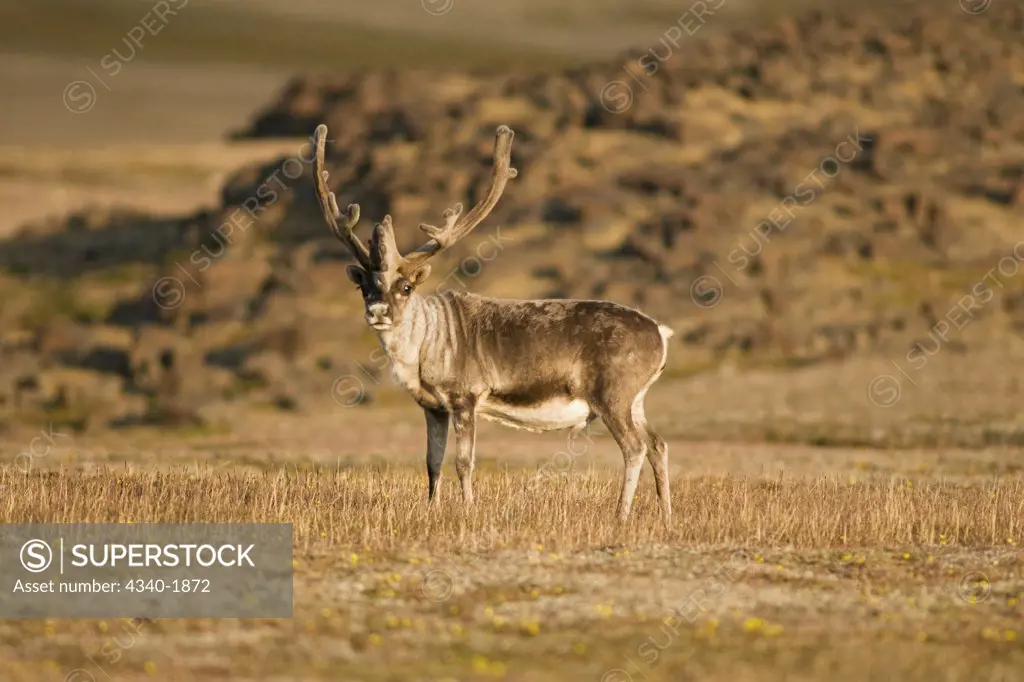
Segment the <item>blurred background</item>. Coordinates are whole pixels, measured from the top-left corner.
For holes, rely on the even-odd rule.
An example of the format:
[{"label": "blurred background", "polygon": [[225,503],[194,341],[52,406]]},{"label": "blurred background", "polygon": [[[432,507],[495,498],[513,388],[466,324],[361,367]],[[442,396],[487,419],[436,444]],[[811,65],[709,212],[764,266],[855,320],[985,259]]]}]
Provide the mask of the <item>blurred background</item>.
[{"label": "blurred background", "polygon": [[1020,445],[1017,364],[1022,357],[1024,160],[1024,27],[1019,1],[953,0],[865,5],[739,0],[655,1],[415,0],[342,3],[325,0],[1,1],[2,106],[0,120],[0,428],[14,432],[48,423],[80,433],[184,428],[258,436],[274,429],[396,412],[419,434],[419,411],[391,383],[344,269],[350,258],[324,226],[312,189],[308,136],[321,121],[329,126],[328,166],[340,203],[361,203],[364,230],[390,212],[403,249],[417,244],[419,221],[433,221],[455,201],[472,203],[487,177],[494,128],[508,123],[517,133],[513,159],[520,172],[489,219],[436,268],[427,289],[458,288],[495,296],[604,298],[640,308],[678,331],[651,412],[670,438],[804,442],[819,445]]}]

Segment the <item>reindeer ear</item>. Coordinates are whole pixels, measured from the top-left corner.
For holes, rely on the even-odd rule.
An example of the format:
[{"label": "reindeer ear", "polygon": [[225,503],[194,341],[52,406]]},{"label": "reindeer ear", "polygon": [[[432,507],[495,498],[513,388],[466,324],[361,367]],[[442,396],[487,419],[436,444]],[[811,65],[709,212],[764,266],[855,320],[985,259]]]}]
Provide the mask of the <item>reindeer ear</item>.
[{"label": "reindeer ear", "polygon": [[346,274],[351,281],[359,286],[363,286],[364,285],[367,272],[362,267],[355,265],[349,265],[346,269]]},{"label": "reindeer ear", "polygon": [[414,286],[417,286],[423,282],[429,277],[431,270],[431,266],[428,264],[424,264],[410,273],[407,278],[410,283]]}]

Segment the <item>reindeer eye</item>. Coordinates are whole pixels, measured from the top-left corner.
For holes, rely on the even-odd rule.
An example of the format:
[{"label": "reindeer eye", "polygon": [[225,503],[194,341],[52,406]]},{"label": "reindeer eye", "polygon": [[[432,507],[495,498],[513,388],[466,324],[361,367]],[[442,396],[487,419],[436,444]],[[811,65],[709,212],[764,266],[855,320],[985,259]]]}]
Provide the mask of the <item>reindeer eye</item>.
[{"label": "reindeer eye", "polygon": [[412,286],[408,284],[405,284],[402,288],[402,293],[407,296],[411,294],[413,290]]}]

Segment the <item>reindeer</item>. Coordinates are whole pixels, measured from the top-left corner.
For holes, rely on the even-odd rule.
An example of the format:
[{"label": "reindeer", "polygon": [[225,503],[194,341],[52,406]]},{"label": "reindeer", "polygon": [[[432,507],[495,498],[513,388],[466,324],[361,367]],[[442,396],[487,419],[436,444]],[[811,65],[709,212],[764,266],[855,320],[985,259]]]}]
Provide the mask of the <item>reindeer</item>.
[{"label": "reindeer", "polygon": [[452,291],[423,295],[417,292],[430,274],[429,259],[452,247],[486,218],[517,171],[511,167],[512,129],[503,125],[497,129],[490,186],[484,196],[467,214],[460,203],[443,212],[443,226],[419,225],[430,239],[403,257],[397,249],[390,214],[374,227],[368,248],[353,231],[361,215],[357,203],[340,212],[334,193],[329,190],[324,158],[327,129],[323,123],[316,128],[314,174],[318,197],[327,224],[358,262],[347,267],[347,274],[363,295],[366,320],[389,358],[392,374],[424,410],[427,436],[428,502],[435,499],[451,423],[455,431],[456,465],[465,505],[471,504],[477,417],[535,432],[570,428],[577,434],[600,416],[621,450],[626,465],[617,510],[619,521],[628,519],[645,455],[653,468],[663,520],[670,520],[671,510],[666,443],[647,422],[644,410],[645,395],[664,370],[672,330],[636,310],[610,302],[591,300],[505,300]]}]

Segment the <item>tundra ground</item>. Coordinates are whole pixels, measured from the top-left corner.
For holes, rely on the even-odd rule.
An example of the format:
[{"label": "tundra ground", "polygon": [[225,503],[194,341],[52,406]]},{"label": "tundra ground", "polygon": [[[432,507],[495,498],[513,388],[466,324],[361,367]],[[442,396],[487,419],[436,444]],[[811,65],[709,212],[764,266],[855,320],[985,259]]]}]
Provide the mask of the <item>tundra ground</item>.
[{"label": "tundra ground", "polygon": [[[477,504],[463,510],[449,461],[439,506],[427,508],[424,474],[408,455],[391,462],[346,454],[332,464],[294,457],[274,459],[230,444],[238,438],[185,433],[176,449],[151,448],[149,456],[132,456],[128,442],[101,447],[84,440],[57,443],[27,473],[11,465],[0,472],[0,522],[289,522],[294,526],[295,599],[293,620],[160,620],[133,625],[123,620],[29,620],[0,622],[0,664],[11,681],[52,679],[283,680],[323,679],[388,680],[756,680],[1012,680],[1024,663],[1021,600],[1024,596],[1024,477],[1003,472],[1021,457],[1017,450],[919,452],[843,450],[792,445],[677,444],[675,449],[722,453],[716,472],[673,475],[674,521],[661,525],[649,470],[645,471],[632,519],[620,530],[612,518],[619,476],[608,435],[594,435],[591,450],[556,467],[557,440],[525,435],[489,436],[485,452],[516,451],[507,461],[484,455],[476,476]],[[395,439],[404,452],[413,443],[414,425],[408,422]]]}]

